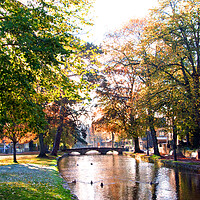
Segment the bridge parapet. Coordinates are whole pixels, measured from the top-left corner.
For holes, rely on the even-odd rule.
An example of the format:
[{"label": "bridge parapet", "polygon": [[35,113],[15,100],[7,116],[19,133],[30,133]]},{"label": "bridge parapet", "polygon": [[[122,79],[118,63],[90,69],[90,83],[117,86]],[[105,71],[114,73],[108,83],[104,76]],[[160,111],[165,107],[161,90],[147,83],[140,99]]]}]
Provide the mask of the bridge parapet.
[{"label": "bridge parapet", "polygon": [[125,149],[123,148],[119,148],[103,147],[99,147],[101,148],[95,147],[89,147],[91,148],[87,147],[89,148],[85,147],[87,148],[82,148],[68,149],[62,150],[68,154],[71,154],[73,152],[77,152],[81,154],[81,155],[85,155],[88,152],[93,150],[97,151],[103,155],[105,155],[110,151],[117,151],[119,155],[122,155],[123,151],[125,151]]}]

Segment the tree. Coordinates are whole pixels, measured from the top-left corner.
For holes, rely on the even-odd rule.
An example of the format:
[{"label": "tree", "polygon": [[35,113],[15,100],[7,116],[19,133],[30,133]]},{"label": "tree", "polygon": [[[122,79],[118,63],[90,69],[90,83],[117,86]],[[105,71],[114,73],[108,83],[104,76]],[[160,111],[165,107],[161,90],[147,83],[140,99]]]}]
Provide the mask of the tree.
[{"label": "tree", "polygon": [[[76,139],[83,141],[86,143],[81,137],[81,133],[82,131],[81,126],[79,131],[79,127],[81,125],[77,123],[79,123],[78,117],[79,119],[80,115],[83,115],[84,111],[84,110],[79,108],[78,112],[75,108],[75,106],[78,107],[78,103],[74,101],[70,101],[65,98],[64,98],[59,101],[55,102],[54,104],[49,106],[48,111],[48,120],[52,127],[56,128],[56,133],[54,141],[53,139],[54,146],[53,144],[53,149],[51,153],[51,155],[57,156],[57,152],[59,149],[61,139],[62,139],[67,136],[71,135],[72,136]],[[62,135],[64,131],[65,135]]]},{"label": "tree", "polygon": [[13,162],[15,163],[19,163],[17,162],[16,153],[17,153],[16,148],[16,144],[20,142],[22,143],[26,142],[27,143],[36,138],[37,136],[37,135],[30,132],[26,129],[26,125],[22,124],[24,125],[19,124],[21,125],[14,125],[16,126],[10,125],[8,125],[4,127],[4,133],[5,137],[9,139],[12,143],[13,147]]},{"label": "tree", "polygon": [[[1,107],[0,120],[1,130],[13,120],[17,120],[16,124],[23,124],[25,120],[28,126],[38,133],[42,134],[46,128],[45,115],[43,111],[45,104],[59,98],[61,93],[63,97],[67,97],[70,99],[80,99],[79,90],[86,91],[87,83],[82,84],[81,78],[77,81],[70,79],[71,72],[77,73],[80,77],[84,75],[83,62],[76,55],[81,51],[82,47],[78,38],[74,36],[74,33],[78,33],[82,26],[89,24],[86,18],[90,3],[83,1],[63,1],[45,0],[29,1],[23,4],[20,0],[4,0],[0,2],[1,7],[0,16],[0,60],[1,64],[0,77],[0,103]],[[11,116],[10,114],[13,109],[15,105],[15,110],[26,114],[20,116],[15,112]],[[0,134],[3,135],[3,130]]]},{"label": "tree", "polygon": [[172,145],[173,147],[174,160],[177,161],[177,150],[176,152],[177,146],[177,140],[179,135],[179,139],[181,139],[181,135],[185,137],[187,135],[180,129],[184,128],[183,125],[185,124],[184,119],[186,119],[188,124],[187,115],[185,111],[184,113],[184,109],[188,107],[185,105],[185,101],[183,101],[184,97],[177,89],[177,88],[172,86],[174,85],[173,81],[168,80],[165,80],[165,84],[161,85],[162,89],[166,92],[160,94],[158,105],[160,105],[160,110],[165,117],[166,121],[167,121],[166,126],[171,132],[173,135]]},{"label": "tree", "polygon": [[[26,142],[30,142],[33,139],[37,137],[37,134],[35,134],[37,131],[37,126],[34,125],[38,122],[38,127],[43,128],[46,124],[45,120],[44,119],[44,114],[41,110],[40,112],[41,107],[38,105],[34,105],[27,97],[26,101],[21,98],[17,95],[13,94],[8,100],[10,104],[9,109],[6,114],[7,114],[7,121],[3,127],[2,128],[2,132],[0,135],[0,137],[6,137],[10,139],[12,141],[13,145],[13,161],[17,163],[16,154],[16,144],[21,141],[25,139],[26,139]],[[34,120],[38,120],[37,122]]]},{"label": "tree", "polygon": [[123,28],[108,35],[107,39],[104,45],[104,51],[106,52],[106,56],[104,56],[105,62],[103,71],[105,79],[100,86],[97,91],[100,98],[104,103],[104,114],[103,118],[108,120],[112,127],[113,125],[118,133],[119,134],[125,134],[129,137],[133,137],[135,141],[135,151],[140,152],[138,137],[143,131],[140,125],[137,110],[137,105],[138,95],[140,88],[141,81],[139,79],[138,73],[140,70],[140,61],[137,55],[137,51],[141,33],[142,33],[145,22],[145,20],[141,20],[135,19],[126,24]]},{"label": "tree", "polygon": [[[57,152],[59,148],[60,140],[62,135],[64,123],[63,125],[64,118],[64,115],[63,110],[67,110],[71,112],[67,114],[73,118],[73,124],[75,125],[74,130],[75,135],[74,135],[77,140],[82,142],[86,144],[85,140],[80,136],[80,133],[86,137],[86,133],[83,133],[87,130],[83,130],[83,124],[78,124],[78,117],[81,115],[86,115],[87,111],[79,106],[78,105],[80,102],[86,100],[86,99],[90,101],[89,92],[95,88],[94,79],[94,78],[96,74],[96,70],[94,69],[96,65],[96,62],[95,57],[102,52],[101,51],[97,46],[90,43],[86,43],[81,50],[77,55],[78,58],[82,58],[82,60],[79,60],[83,67],[86,67],[86,69],[82,68],[82,76],[81,78],[79,73],[71,73],[71,76],[78,78],[80,78],[82,84],[86,85],[86,89],[85,88],[81,87],[83,93],[83,89],[86,90],[85,95],[85,97],[82,96],[81,99],[77,99],[76,101],[70,101],[65,98],[61,98],[60,100],[59,115],[59,126],[57,127],[57,131],[54,143],[54,146],[51,154],[53,155],[57,155]],[[76,105],[79,110],[77,113],[74,109],[70,110],[68,106],[73,104]]]},{"label": "tree", "polygon": [[[198,148],[200,144],[200,118],[199,97],[200,99],[199,90],[200,64],[199,43],[199,38],[200,30],[199,25],[200,21],[199,14],[199,1],[187,0],[189,1],[181,0],[171,1],[167,0],[159,1],[159,6],[152,11],[150,20],[145,33],[146,37],[143,44],[145,46],[146,62],[154,67],[156,71],[164,76],[164,79],[173,81],[173,86],[182,93],[190,107],[187,111],[194,124],[190,127],[193,132],[193,147]],[[185,101],[184,97],[182,100]]]},{"label": "tree", "polygon": [[142,61],[141,63],[142,69],[140,74],[139,75],[140,78],[142,82],[142,86],[139,94],[138,105],[137,103],[138,109],[138,113],[143,122],[143,126],[150,130],[150,132],[153,144],[154,150],[154,154],[160,156],[159,150],[158,148],[158,144],[155,127],[156,123],[156,112],[158,112],[158,108],[157,104],[158,98],[155,98],[155,90],[153,90],[154,87],[158,85],[156,80],[152,75],[151,67],[149,65],[145,65]]},{"label": "tree", "polygon": [[[0,136],[9,138],[12,141],[13,145],[13,160],[16,164],[17,163],[16,154],[16,144],[21,141],[24,140],[26,140],[26,142],[29,142],[36,137],[36,133],[35,135],[32,131],[34,131],[34,128],[30,128],[30,123],[27,119],[26,116],[30,114],[26,112],[26,108],[24,106],[23,102],[18,102],[22,108],[20,111],[14,107],[17,104],[13,104],[12,110],[10,109],[7,113],[9,116],[9,123],[6,123],[3,128],[3,132]],[[32,109],[33,112],[36,110]],[[18,104],[17,108],[20,106]],[[31,110],[29,107],[29,111]],[[25,105],[26,107],[26,102]]]}]

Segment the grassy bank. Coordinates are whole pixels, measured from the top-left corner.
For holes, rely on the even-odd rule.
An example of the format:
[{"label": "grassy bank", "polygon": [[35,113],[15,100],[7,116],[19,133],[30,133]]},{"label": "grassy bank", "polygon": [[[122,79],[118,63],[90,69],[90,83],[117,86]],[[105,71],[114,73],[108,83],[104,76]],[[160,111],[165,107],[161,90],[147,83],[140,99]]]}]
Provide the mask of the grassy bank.
[{"label": "grassy bank", "polygon": [[0,199],[5,200],[15,200],[13,199],[21,200],[25,200],[29,199],[33,200],[38,199],[44,200],[49,199],[55,200],[60,199],[70,200],[72,197],[69,190],[65,190],[63,187],[64,182],[62,178],[60,177],[56,166],[57,162],[55,157],[51,157],[46,159],[37,158],[37,155],[17,155],[18,164],[13,164],[12,160],[12,156],[0,156]]},{"label": "grassy bank", "polygon": [[142,160],[146,162],[149,162],[158,164],[159,166],[163,166],[177,168],[181,169],[190,170],[192,171],[200,174],[200,160],[195,160],[195,161],[189,158],[179,159],[177,160],[179,161],[174,161],[173,159],[169,159],[154,155],[148,156],[147,156],[144,154],[135,154],[133,153],[128,156],[134,157],[137,160]]}]

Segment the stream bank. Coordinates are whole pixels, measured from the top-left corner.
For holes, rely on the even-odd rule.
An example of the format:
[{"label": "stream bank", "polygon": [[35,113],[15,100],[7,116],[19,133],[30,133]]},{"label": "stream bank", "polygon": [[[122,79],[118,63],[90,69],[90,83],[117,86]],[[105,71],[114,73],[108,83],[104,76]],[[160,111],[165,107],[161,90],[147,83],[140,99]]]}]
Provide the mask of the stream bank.
[{"label": "stream bank", "polygon": [[181,169],[190,170],[196,173],[200,174],[200,160],[198,159],[189,158],[185,157],[186,158],[180,157],[178,157],[177,161],[174,161],[171,156],[167,156],[163,158],[164,157],[154,156],[156,155],[147,156],[146,154],[136,153],[124,152],[124,155],[133,157],[134,158],[137,160],[141,160],[146,162],[155,163],[159,166],[163,166],[172,168],[176,168]]}]

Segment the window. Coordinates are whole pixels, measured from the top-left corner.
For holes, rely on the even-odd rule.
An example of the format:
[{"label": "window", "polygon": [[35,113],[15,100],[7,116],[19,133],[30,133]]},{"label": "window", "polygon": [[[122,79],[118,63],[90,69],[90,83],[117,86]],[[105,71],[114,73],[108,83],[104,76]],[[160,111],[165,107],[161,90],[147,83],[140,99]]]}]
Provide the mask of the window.
[{"label": "window", "polygon": [[165,136],[166,131],[164,130],[159,130],[159,134],[160,138],[161,136]]}]

